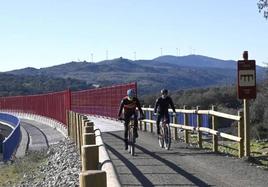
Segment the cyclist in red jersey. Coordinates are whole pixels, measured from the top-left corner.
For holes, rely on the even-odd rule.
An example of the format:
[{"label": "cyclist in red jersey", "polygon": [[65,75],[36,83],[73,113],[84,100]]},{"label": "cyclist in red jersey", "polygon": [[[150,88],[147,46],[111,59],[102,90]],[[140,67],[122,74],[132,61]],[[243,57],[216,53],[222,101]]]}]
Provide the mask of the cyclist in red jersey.
[{"label": "cyclist in red jersey", "polygon": [[141,118],[144,118],[144,114],[141,108],[140,103],[133,89],[129,89],[127,92],[127,96],[124,97],[121,101],[119,110],[118,115],[119,120],[121,117],[122,111],[124,108],[124,122],[125,120],[124,127],[125,125],[124,133],[125,149],[128,149],[128,127],[130,120],[130,118],[133,114],[134,116],[134,135],[137,139],[138,135],[137,128],[138,128],[138,124],[136,108],[138,108],[139,112],[140,112]]}]

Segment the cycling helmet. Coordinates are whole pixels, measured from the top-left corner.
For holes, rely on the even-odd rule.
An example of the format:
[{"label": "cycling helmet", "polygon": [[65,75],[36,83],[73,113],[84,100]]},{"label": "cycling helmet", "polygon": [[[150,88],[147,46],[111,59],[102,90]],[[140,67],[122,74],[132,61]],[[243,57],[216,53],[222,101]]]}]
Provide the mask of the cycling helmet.
[{"label": "cycling helmet", "polygon": [[133,98],[135,95],[135,93],[133,89],[129,89],[128,91],[127,89],[127,95],[129,99],[133,99]]},{"label": "cycling helmet", "polygon": [[161,92],[162,95],[167,95],[168,94],[168,90],[166,89],[162,89]]}]

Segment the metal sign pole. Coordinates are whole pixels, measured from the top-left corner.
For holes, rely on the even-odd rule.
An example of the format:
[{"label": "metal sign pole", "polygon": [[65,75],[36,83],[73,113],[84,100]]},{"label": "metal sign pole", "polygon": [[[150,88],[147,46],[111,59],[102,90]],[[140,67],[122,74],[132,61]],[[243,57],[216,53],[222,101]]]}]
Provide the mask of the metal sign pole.
[{"label": "metal sign pole", "polygon": [[243,56],[243,60],[238,60],[238,69],[237,73],[238,77],[238,85],[237,83],[238,97],[239,99],[243,99],[244,109],[244,138],[244,156],[249,158],[250,154],[250,132],[249,127],[250,129],[249,108],[249,99],[253,99],[256,98],[256,64],[255,60],[248,60],[248,51],[244,51]]}]

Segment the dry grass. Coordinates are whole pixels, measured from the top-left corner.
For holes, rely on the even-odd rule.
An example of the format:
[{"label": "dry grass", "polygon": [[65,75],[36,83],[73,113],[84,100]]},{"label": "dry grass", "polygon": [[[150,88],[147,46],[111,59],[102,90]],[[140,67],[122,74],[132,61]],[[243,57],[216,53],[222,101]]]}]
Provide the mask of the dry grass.
[{"label": "dry grass", "polygon": [[[41,152],[38,153],[34,152],[36,153],[31,153],[27,154],[24,158],[16,159],[15,162],[9,162],[3,165],[0,165],[0,186],[13,186],[20,183],[23,179],[24,175],[27,174],[35,173],[37,170],[39,166],[46,162],[46,154]],[[38,179],[33,179],[36,180],[40,180]]]},{"label": "dry grass", "polygon": [[[266,169],[268,169],[268,141],[263,141],[251,140],[250,144],[251,158],[248,160]],[[218,150],[220,153],[229,154],[227,155],[238,157],[238,143],[224,139],[222,139],[218,141],[218,145],[219,145]],[[212,143],[210,139],[207,139],[209,140],[203,141],[203,148],[212,150]],[[192,134],[190,140],[193,145],[197,145],[197,138],[195,134]]]}]

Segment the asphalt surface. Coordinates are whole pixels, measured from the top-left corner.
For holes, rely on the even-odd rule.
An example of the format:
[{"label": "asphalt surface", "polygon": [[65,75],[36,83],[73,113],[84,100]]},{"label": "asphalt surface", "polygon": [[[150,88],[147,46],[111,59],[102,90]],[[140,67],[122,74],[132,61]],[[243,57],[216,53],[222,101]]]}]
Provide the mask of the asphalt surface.
[{"label": "asphalt surface", "polygon": [[137,141],[136,154],[134,157],[129,154],[128,151],[124,150],[123,135],[123,131],[115,131],[111,132],[106,132],[102,134],[106,147],[119,176],[122,186],[174,186],[249,186],[268,187],[268,171],[252,166],[247,162],[240,159],[216,154],[196,148],[192,148],[181,142],[172,142],[171,149],[168,151],[159,147],[156,135],[145,132],[139,132],[139,137]]},{"label": "asphalt surface", "polygon": [[[47,124],[33,120],[26,119],[22,118],[24,119],[20,119],[21,123],[21,128],[20,126],[21,134],[20,142],[15,154],[16,158],[25,156],[26,152],[29,151],[38,151],[43,149],[47,149],[49,146],[57,143],[60,141],[65,139],[65,137],[58,131],[54,128],[51,127]],[[2,154],[0,154],[0,160],[2,160]]]},{"label": "asphalt surface", "polygon": [[26,141],[20,143],[23,144],[27,143],[27,147],[28,151],[35,151],[45,149],[49,147],[49,145],[55,144],[61,140],[63,140],[65,139],[63,135],[60,132],[53,128],[47,125],[33,120],[21,119],[21,124],[22,128],[24,128],[27,133],[28,137],[28,142]]}]

